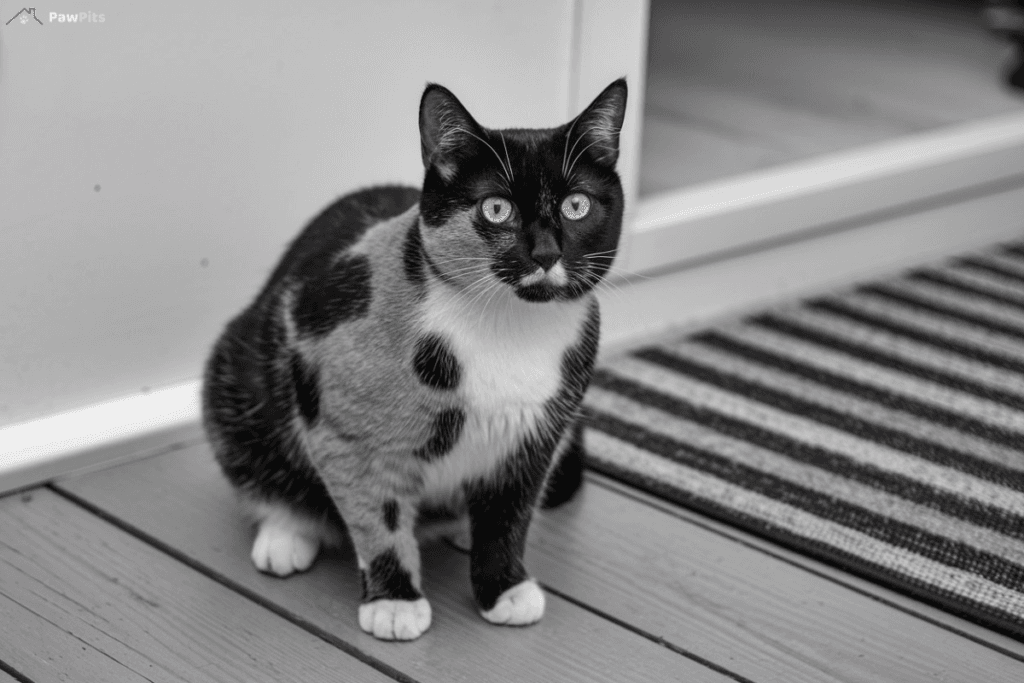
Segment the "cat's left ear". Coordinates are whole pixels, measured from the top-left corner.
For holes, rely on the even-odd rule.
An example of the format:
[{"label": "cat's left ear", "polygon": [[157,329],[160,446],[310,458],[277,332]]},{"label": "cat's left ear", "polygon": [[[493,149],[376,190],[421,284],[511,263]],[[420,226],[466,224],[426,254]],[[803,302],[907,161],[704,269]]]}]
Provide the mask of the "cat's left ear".
[{"label": "cat's left ear", "polygon": [[613,168],[617,160],[619,152],[619,135],[624,119],[628,91],[625,78],[620,78],[605,88],[581,114],[570,125],[570,134],[574,137],[571,144],[580,141],[579,148],[587,151],[592,160],[598,164]]},{"label": "cat's left ear", "polygon": [[431,83],[426,87],[421,100],[419,116],[419,125],[421,137],[421,153],[425,169],[435,168],[445,181],[449,181],[455,174],[460,156],[468,151],[483,134],[480,127],[453,93],[443,86]]}]

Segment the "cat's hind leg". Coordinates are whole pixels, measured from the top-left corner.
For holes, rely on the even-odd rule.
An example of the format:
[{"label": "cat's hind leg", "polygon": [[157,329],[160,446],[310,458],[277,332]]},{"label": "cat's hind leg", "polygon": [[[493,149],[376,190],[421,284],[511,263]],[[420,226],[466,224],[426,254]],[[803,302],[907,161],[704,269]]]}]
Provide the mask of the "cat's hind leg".
[{"label": "cat's hind leg", "polygon": [[582,485],[585,460],[583,437],[583,427],[580,417],[564,431],[555,452],[554,457],[555,463],[547,478],[541,501],[541,507],[547,509],[555,508],[571,500]]},{"label": "cat's hind leg", "polygon": [[251,559],[258,570],[282,577],[309,569],[318,554],[322,544],[336,545],[339,541],[340,531],[333,529],[326,520],[317,518],[286,503],[274,501],[250,503],[250,512],[257,521],[257,531],[251,553]]},{"label": "cat's hind leg", "polygon": [[471,539],[468,514],[462,501],[457,501],[454,505],[446,506],[421,506],[415,528],[415,536],[420,547],[434,543],[443,541],[465,552],[469,552],[471,545]]}]

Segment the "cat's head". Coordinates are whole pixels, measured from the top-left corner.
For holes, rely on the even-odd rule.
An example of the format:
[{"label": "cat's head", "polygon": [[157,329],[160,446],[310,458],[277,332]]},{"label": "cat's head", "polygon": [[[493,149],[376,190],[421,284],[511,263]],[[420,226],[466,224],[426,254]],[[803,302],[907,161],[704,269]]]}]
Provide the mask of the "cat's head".
[{"label": "cat's head", "polygon": [[625,79],[612,82],[576,119],[553,129],[489,129],[479,125],[451,92],[437,84],[428,84],[421,101],[419,121],[423,162],[426,170],[420,205],[424,248],[429,267],[444,280],[473,292],[509,286],[519,298],[533,302],[575,299],[590,291],[606,273],[613,259],[620,234],[623,209],[623,192],[615,167],[627,96]]}]

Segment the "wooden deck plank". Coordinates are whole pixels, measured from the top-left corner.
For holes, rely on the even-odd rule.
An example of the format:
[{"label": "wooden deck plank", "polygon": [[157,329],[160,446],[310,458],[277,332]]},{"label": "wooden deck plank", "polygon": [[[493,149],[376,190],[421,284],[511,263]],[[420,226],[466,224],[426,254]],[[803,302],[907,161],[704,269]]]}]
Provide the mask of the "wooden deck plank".
[{"label": "wooden deck plank", "polygon": [[444,545],[428,546],[423,553],[424,587],[434,606],[434,624],[420,640],[405,644],[382,643],[361,632],[355,619],[360,587],[351,551],[327,552],[308,573],[282,580],[257,573],[248,558],[252,532],[241,516],[227,484],[218,471],[206,445],[129,464],[58,484],[59,488],[203,565],[241,588],[272,602],[300,620],[332,634],[422,683],[462,680],[655,681],[681,680],[722,682],[732,680],[727,674],[715,671],[557,596],[549,595],[545,618],[537,625],[517,630],[486,625],[472,604],[468,575],[468,558]]},{"label": "wooden deck plank", "polygon": [[0,500],[0,596],[0,623],[16,632],[0,639],[0,657],[34,680],[59,680],[59,673],[81,681],[208,681],[229,682],[334,680],[391,681],[389,677],[89,513],[51,491],[44,489]]},{"label": "wooden deck plank", "polygon": [[766,539],[669,502],[599,473],[589,472],[586,477],[596,485],[605,488],[728,540],[801,569],[828,582],[909,615],[1003,653],[1016,661],[1024,663],[1024,642],[999,633],[871,581],[845,572],[838,568],[784,547]]},{"label": "wooden deck plank", "polygon": [[[85,644],[77,637],[9,598],[0,594],[0,658],[13,669],[32,681],[83,680],[117,683],[146,683],[147,679],[89,644]],[[0,681],[17,680],[9,676]]]},{"label": "wooden deck plank", "polygon": [[561,509],[539,514],[531,535],[527,562],[544,584],[710,661],[728,662],[730,670],[754,680],[768,679],[810,683],[897,680],[903,682],[950,680],[1020,681],[1024,675],[1024,663],[800,568],[603,487],[586,485],[577,499]]}]

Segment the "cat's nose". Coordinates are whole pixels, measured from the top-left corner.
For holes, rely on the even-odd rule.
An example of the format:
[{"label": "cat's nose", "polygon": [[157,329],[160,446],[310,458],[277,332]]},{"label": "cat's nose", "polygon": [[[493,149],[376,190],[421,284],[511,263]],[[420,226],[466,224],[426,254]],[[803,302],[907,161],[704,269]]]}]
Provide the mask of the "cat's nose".
[{"label": "cat's nose", "polygon": [[562,254],[557,244],[554,239],[549,236],[545,239],[539,239],[531,252],[531,258],[547,272],[558,260]]},{"label": "cat's nose", "polygon": [[546,271],[551,269],[561,256],[560,252],[534,252],[532,255],[533,260],[538,264]]}]

